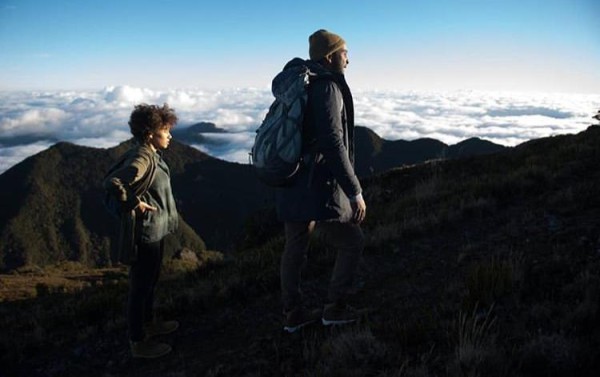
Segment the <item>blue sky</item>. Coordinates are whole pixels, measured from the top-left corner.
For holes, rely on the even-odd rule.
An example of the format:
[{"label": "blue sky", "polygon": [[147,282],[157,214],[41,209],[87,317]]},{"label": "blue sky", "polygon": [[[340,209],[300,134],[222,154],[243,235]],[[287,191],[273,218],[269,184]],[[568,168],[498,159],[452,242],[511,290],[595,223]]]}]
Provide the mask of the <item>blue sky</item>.
[{"label": "blue sky", "polygon": [[49,90],[90,89],[121,85],[158,89],[197,88],[267,87],[273,75],[293,56],[307,57],[309,33],[324,27],[343,36],[350,50],[350,65],[347,73],[351,86],[364,89],[439,90],[473,89],[486,90],[586,93],[597,93],[600,85],[600,0],[529,0],[431,1],[427,0],[265,1],[222,0],[208,1],[174,0],[53,0],[0,0],[0,90]]}]

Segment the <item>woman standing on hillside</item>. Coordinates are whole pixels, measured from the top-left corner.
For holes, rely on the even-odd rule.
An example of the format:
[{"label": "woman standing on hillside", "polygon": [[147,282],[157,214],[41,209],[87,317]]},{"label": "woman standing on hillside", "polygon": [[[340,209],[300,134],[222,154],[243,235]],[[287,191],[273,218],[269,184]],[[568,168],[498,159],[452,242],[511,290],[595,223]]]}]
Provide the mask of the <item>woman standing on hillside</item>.
[{"label": "woman standing on hillside", "polygon": [[168,334],[180,327],[178,321],[158,321],[154,316],[154,294],[160,271],[164,248],[164,237],[178,228],[178,214],[172,192],[169,169],[162,157],[161,151],[167,148],[172,137],[170,131],[178,119],[173,110],[166,103],[161,107],[154,105],[141,104],[136,106],[130,116],[129,127],[137,142],[111,170],[104,181],[105,190],[116,201],[120,218],[119,243],[119,260],[130,265],[127,313],[127,320],[132,357],[151,358],[163,356],[171,351],[170,345],[149,340],[152,336]]}]

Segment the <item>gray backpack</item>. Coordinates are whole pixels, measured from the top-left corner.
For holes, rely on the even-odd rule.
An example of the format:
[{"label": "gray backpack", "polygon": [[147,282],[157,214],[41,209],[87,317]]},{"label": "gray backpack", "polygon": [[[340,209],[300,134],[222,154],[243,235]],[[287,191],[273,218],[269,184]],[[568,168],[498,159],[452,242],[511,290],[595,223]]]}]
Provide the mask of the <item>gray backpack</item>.
[{"label": "gray backpack", "polygon": [[272,104],[260,127],[256,131],[255,141],[251,153],[251,160],[259,179],[268,186],[286,186],[299,171],[302,157],[302,127],[304,119],[304,113],[308,97],[306,89],[309,83],[309,77],[314,75],[306,65],[297,65],[285,69],[274,78],[272,84],[272,90],[275,100]]}]

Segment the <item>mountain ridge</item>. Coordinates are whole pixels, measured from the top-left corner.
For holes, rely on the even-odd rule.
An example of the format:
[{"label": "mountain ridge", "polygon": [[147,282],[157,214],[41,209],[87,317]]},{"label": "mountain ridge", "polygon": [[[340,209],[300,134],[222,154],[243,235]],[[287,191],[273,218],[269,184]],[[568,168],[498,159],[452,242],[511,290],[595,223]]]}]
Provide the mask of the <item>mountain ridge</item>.
[{"label": "mountain ridge", "polygon": [[[105,171],[132,145],[130,140],[108,149],[85,147],[66,142],[60,142],[12,167],[0,176],[0,185],[5,188],[0,194],[0,203],[5,210],[0,215],[0,269],[10,269],[29,264],[43,265],[68,260],[77,260],[89,265],[111,265],[111,235],[114,231],[114,222],[101,205],[102,194],[101,181]],[[197,186],[188,189],[187,183],[211,171],[226,170],[237,174],[250,181],[251,173],[249,169],[237,164],[215,159],[193,148],[174,141],[164,155],[170,167],[174,191],[185,197],[189,203],[194,196],[202,209],[200,214],[181,206],[181,197],[176,197],[183,220],[176,236],[171,238],[175,251],[186,246],[198,251],[205,248],[204,237],[212,248],[219,248],[227,240],[240,232],[247,212],[257,210],[265,199],[265,194],[257,181],[239,189],[240,197],[256,199],[246,203],[248,207],[236,208],[240,203],[215,202],[214,197],[219,195],[220,187],[225,186],[228,179],[222,175],[212,179],[210,187]],[[230,225],[232,232],[223,231],[215,237],[216,229],[210,217],[218,216]],[[208,236],[199,238],[194,229],[199,229]],[[187,172],[189,177],[181,182],[180,177]],[[191,178],[190,171],[198,176]]]},{"label": "mountain ridge", "polygon": [[421,138],[409,141],[405,140],[386,140],[369,128],[358,126],[355,129],[355,150],[356,170],[358,176],[367,176],[405,165],[410,165],[429,160],[437,159],[458,158],[476,155],[482,155],[500,152],[509,149],[504,146],[478,138],[469,138],[450,146],[434,138]]},{"label": "mountain ridge", "polygon": [[[25,264],[45,264],[69,260],[80,260],[89,265],[102,265],[111,264],[111,221],[101,204],[101,178],[113,162],[131,146],[131,139],[111,148],[105,149],[79,146],[66,142],[60,142],[12,167],[0,175],[0,185],[7,188],[0,195],[0,205],[6,208],[0,216],[0,269],[12,269]],[[227,252],[246,237],[244,229],[253,226],[264,211],[273,206],[274,191],[262,185],[256,178],[250,165],[233,163],[221,160],[175,140],[164,154],[172,175],[172,183],[185,234],[178,234],[181,243],[199,245]],[[356,172],[363,177],[404,165],[452,156],[469,155],[474,148],[459,148],[431,139],[421,139],[413,141],[386,141],[369,129],[357,127]],[[213,131],[218,128],[213,123],[198,123],[196,128]],[[489,145],[473,140],[481,149],[475,153],[490,153]],[[201,237],[197,240],[194,231]]]}]

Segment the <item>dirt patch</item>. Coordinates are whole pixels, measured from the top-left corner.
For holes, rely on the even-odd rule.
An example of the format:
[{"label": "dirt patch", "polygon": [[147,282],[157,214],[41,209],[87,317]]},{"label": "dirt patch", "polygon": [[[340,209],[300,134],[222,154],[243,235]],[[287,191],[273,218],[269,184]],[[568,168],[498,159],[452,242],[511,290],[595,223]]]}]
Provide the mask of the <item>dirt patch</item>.
[{"label": "dirt patch", "polygon": [[0,274],[0,302],[7,302],[11,301],[32,299],[44,294],[60,292],[67,293],[76,292],[88,287],[99,286],[116,283],[121,278],[127,276],[127,271],[126,267],[120,267],[96,269],[88,269],[78,268],[74,271],[72,267],[68,268],[58,265],[44,270],[36,269],[8,274]]}]

